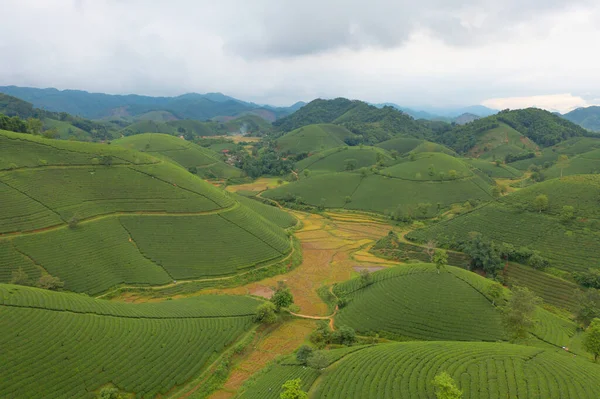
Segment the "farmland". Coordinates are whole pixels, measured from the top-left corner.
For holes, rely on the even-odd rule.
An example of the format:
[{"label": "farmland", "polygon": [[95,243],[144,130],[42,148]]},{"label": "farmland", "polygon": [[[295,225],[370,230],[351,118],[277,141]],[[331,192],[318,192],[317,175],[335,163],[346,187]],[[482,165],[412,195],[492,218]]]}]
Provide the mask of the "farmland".
[{"label": "farmland", "polygon": [[443,153],[420,153],[414,160],[410,159],[388,168],[382,170],[381,173],[387,176],[408,180],[419,181],[434,181],[432,180],[442,181],[446,179],[450,180],[472,176],[472,173],[463,161]]},{"label": "farmland", "polygon": [[[94,391],[111,382],[122,391],[134,393],[140,398],[152,398],[186,382],[203,371],[216,355],[229,347],[251,327],[253,312],[259,301],[247,298],[212,296],[144,305],[113,304],[72,294],[52,293],[41,290],[0,284],[0,307],[3,321],[0,325],[3,365],[7,367],[0,378],[0,391],[5,396],[15,398],[48,397],[95,397]],[[53,356],[47,356],[50,349]]]},{"label": "farmland", "polygon": [[292,131],[277,139],[277,145],[280,151],[294,154],[303,153],[312,153],[337,147],[347,145],[344,141],[346,138],[350,138],[354,136],[350,131],[340,126],[329,124],[317,124],[313,125],[305,126]]},{"label": "farmland", "polygon": [[372,166],[379,162],[383,162],[392,163],[392,158],[386,151],[373,147],[340,147],[329,150],[320,152],[302,160],[296,164],[299,171],[307,169],[312,172],[316,171],[329,172],[343,172],[351,167],[353,170]]}]

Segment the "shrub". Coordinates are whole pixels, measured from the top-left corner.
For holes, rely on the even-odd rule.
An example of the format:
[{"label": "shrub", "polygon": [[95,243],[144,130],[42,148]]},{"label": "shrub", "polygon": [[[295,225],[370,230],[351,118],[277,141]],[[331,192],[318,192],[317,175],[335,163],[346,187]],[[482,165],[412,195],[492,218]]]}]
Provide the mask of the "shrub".
[{"label": "shrub", "polygon": [[256,313],[255,317],[255,321],[264,323],[269,324],[274,324],[277,320],[277,316],[275,313],[276,309],[276,305],[271,302],[265,302],[258,307]]},{"label": "shrub", "polygon": [[51,290],[59,290],[57,289],[63,288],[64,284],[58,277],[55,277],[48,274],[43,274],[38,281],[37,285],[39,288]]}]

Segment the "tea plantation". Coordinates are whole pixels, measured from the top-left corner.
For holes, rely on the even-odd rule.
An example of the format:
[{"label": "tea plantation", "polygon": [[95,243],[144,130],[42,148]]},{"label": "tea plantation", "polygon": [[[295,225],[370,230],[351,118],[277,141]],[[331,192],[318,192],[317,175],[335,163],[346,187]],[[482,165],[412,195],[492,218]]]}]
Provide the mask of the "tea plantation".
[{"label": "tea plantation", "polygon": [[222,352],[238,340],[252,326],[252,316],[259,302],[250,298],[219,296],[209,296],[154,304],[136,305],[109,302],[87,298],[74,294],[57,293],[31,288],[0,284],[0,312],[2,319],[0,326],[0,342],[3,371],[0,376],[0,391],[3,397],[18,398],[65,397],[96,398],[96,390],[110,382],[123,391],[134,393],[136,398],[152,398],[188,381],[202,372]]},{"label": "tea plantation", "polygon": [[341,126],[330,124],[314,124],[301,127],[286,134],[276,140],[276,143],[280,151],[294,154],[307,153],[312,153],[337,147],[346,145],[344,140],[355,136],[352,132]]},{"label": "tea plantation", "polygon": [[333,149],[320,152],[302,160],[297,163],[298,170],[308,169],[312,172],[316,171],[331,172],[342,172],[350,168],[357,169],[373,166],[378,162],[389,163],[393,162],[392,158],[386,151],[373,147],[340,147]]}]

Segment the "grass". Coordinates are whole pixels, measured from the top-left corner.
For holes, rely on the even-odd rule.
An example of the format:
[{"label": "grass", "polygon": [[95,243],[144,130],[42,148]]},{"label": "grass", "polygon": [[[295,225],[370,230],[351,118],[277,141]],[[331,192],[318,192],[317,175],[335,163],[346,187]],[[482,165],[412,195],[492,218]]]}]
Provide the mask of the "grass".
[{"label": "grass", "polygon": [[[373,273],[373,284],[362,288],[358,279],[337,285],[334,292],[339,297],[348,298],[348,305],[339,311],[335,319],[335,326],[350,326],[362,334],[378,333],[382,336],[403,340],[495,341],[503,338],[500,314],[488,299],[466,282],[447,271],[438,274],[434,265],[414,265],[398,267]],[[448,269],[455,269],[449,265]]]},{"label": "grass", "polygon": [[464,393],[465,398],[493,398],[516,397],[539,398],[596,398],[600,387],[600,368],[585,359],[566,354],[561,350],[536,348],[500,343],[426,342],[413,342],[379,345],[350,354],[326,370],[322,378],[311,390],[312,396],[320,398],[395,398],[399,397],[422,398],[434,397],[434,388],[431,382],[435,376],[445,370],[451,375]]},{"label": "grass", "polygon": [[277,145],[280,151],[294,154],[305,153],[312,153],[337,147],[346,145],[344,139],[356,136],[345,128],[341,126],[330,124],[316,124],[302,127],[292,131],[277,139]]},{"label": "grass", "polygon": [[287,212],[278,208],[278,207],[269,202],[268,203],[262,202],[257,199],[252,199],[238,194],[235,199],[242,204],[271,222],[284,229],[295,227],[298,221],[294,216]]},{"label": "grass", "polygon": [[380,174],[401,179],[415,181],[434,181],[453,180],[459,178],[470,177],[474,175],[463,161],[443,153],[420,153],[413,161],[405,159],[404,161],[398,164],[382,170]]},{"label": "grass", "polygon": [[0,343],[3,348],[3,363],[6,367],[0,378],[0,392],[5,396],[13,398],[52,397],[95,398],[94,391],[111,382],[122,391],[135,394],[139,398],[149,398],[164,395],[176,386],[182,385],[201,373],[217,356],[234,343],[252,326],[252,315],[259,302],[251,298],[220,296],[210,296],[148,304],[136,305],[100,301],[74,294],[57,293],[36,289],[0,284],[0,307],[3,321],[0,325]]},{"label": "grass", "polygon": [[341,172],[346,170],[348,160],[354,160],[356,165],[354,169],[373,166],[377,163],[378,157],[384,162],[390,163],[392,160],[391,156],[384,150],[374,147],[350,147],[344,146],[320,152],[302,160],[296,164],[297,169],[301,171],[305,169],[312,171]]},{"label": "grass", "polygon": [[153,133],[147,133],[120,138],[112,143],[123,147],[161,156],[171,160],[187,169],[196,168],[199,175],[205,178],[222,178],[239,177],[242,175],[242,171],[224,162],[219,154],[209,149],[205,148],[172,135]]},{"label": "grass", "polygon": [[509,165],[503,164],[497,165],[493,162],[477,159],[469,159],[464,161],[474,168],[478,169],[487,175],[493,178],[498,179],[510,179],[522,177],[523,173],[517,169]]}]

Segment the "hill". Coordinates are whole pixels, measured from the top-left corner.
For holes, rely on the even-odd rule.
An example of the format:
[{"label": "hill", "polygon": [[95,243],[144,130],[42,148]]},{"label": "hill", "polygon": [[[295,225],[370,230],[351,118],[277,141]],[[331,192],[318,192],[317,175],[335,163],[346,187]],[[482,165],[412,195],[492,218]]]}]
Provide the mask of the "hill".
[{"label": "hill", "polygon": [[410,153],[433,152],[442,152],[451,155],[457,155],[454,151],[442,145],[425,140],[408,137],[398,137],[376,144],[376,146],[390,151],[395,151],[401,155],[406,155]]},{"label": "hill", "polygon": [[594,131],[600,132],[600,106],[589,106],[591,107],[579,108],[574,110],[568,113],[563,115],[564,118],[585,128]]},{"label": "hill", "polygon": [[0,379],[0,391],[4,396],[13,398],[58,397],[96,398],[96,391],[109,384],[124,392],[147,398],[163,395],[199,376],[214,361],[215,355],[227,350],[251,328],[253,315],[260,301],[246,297],[220,296],[204,296],[158,303],[132,304],[109,302],[71,293],[59,293],[28,287],[0,284],[0,309],[3,321],[0,325],[0,342],[3,348],[3,364],[9,365]]},{"label": "hill", "polygon": [[290,249],[289,239],[283,230],[236,201],[227,194],[170,162],[163,162],[146,154],[115,146],[43,139],[35,136],[6,132],[0,132],[0,202],[2,210],[0,221],[0,281],[10,281],[12,271],[22,267],[33,281],[44,272],[63,279],[67,290],[96,294],[119,284],[164,284],[181,279],[197,279],[213,276],[231,275],[282,258]]},{"label": "hill", "polygon": [[296,164],[296,168],[300,171],[307,169],[312,172],[316,171],[323,172],[341,172],[349,169],[353,170],[376,165],[378,162],[383,163],[390,163],[393,161],[391,156],[384,150],[374,147],[350,147],[344,146],[320,152],[302,160]]},{"label": "hill", "polygon": [[524,174],[519,170],[510,165],[500,163],[500,164],[484,160],[476,159],[466,159],[465,162],[475,168],[479,170],[487,175],[492,178],[499,179],[511,179],[520,177]]},{"label": "hill", "polygon": [[560,155],[565,155],[570,158],[583,154],[592,150],[600,148],[600,137],[576,137],[564,141],[551,147],[545,148],[539,153],[532,157],[510,163],[511,166],[520,170],[527,170],[532,164],[542,167],[550,167],[557,161]]},{"label": "hill", "polygon": [[567,161],[565,165],[556,163],[544,172],[545,176],[548,178],[554,178],[562,176],[566,176],[580,174],[596,174],[600,173],[600,149],[596,149],[576,156]]},{"label": "hill", "polygon": [[386,168],[381,171],[382,175],[406,180],[417,181],[436,181],[453,180],[472,177],[473,173],[462,160],[443,153],[434,153],[425,152],[416,154],[408,159],[404,159],[399,163],[393,166]]},{"label": "hill", "polygon": [[242,171],[226,163],[221,159],[221,155],[211,150],[187,141],[178,137],[156,133],[155,132],[126,137],[115,141],[112,143],[127,148],[165,157],[175,162],[185,168],[196,173],[203,178],[215,178],[226,179],[232,177],[238,177],[242,176]]},{"label": "hill", "polygon": [[212,93],[202,94],[192,93],[174,97],[153,97],[137,95],[112,95],[101,93],[93,93],[77,90],[59,90],[52,88],[45,89],[11,86],[2,86],[0,92],[31,102],[34,106],[55,112],[65,112],[87,118],[96,119],[108,117],[133,117],[155,111],[165,111],[171,113],[178,119],[206,120],[219,116],[233,116],[240,115],[246,112],[252,112],[269,120],[273,120],[294,111],[297,107],[270,107],[242,101],[219,93]]},{"label": "hill", "polygon": [[[600,241],[597,236],[600,229],[597,201],[599,193],[600,181],[598,176],[570,176],[562,179],[549,180],[523,189],[504,197],[500,201],[483,206],[463,215],[409,233],[406,238],[422,242],[435,238],[439,243],[457,247],[467,240],[471,232],[477,232],[498,243],[509,243],[518,248],[524,246],[540,251],[540,254],[550,260],[551,266],[568,271],[585,271],[589,268],[600,268]],[[534,199],[542,194],[548,197],[548,209],[541,213],[535,208]],[[565,222],[560,215],[564,206],[574,206],[574,216]]]},{"label": "hill", "polygon": [[[435,141],[446,145],[460,153],[467,153],[476,147],[477,154],[482,154],[486,145],[499,148],[503,143],[505,147],[499,149],[499,155],[516,152],[512,155],[517,155],[533,147],[529,141],[540,147],[549,147],[573,137],[581,137],[590,135],[585,129],[547,111],[534,108],[518,110],[504,110],[495,115],[482,118],[462,126],[457,126],[453,129],[448,131],[442,131],[435,136]],[[519,137],[524,136],[528,140],[524,141]],[[519,148],[510,147],[511,144],[515,146]],[[491,137],[487,135],[491,133]],[[519,141],[523,141],[520,145]]]},{"label": "hill", "polygon": [[301,365],[292,357],[285,358],[248,385],[240,397],[246,399],[278,399],[281,392],[279,388],[287,379],[302,378],[302,388],[317,398],[435,398],[432,381],[435,375],[445,371],[456,381],[465,399],[477,399],[515,397],[561,397],[595,398],[600,385],[600,369],[594,364],[580,357],[574,357],[554,348],[543,349],[503,343],[465,342],[405,342],[323,351],[329,364],[321,373]]},{"label": "hill", "polygon": [[284,153],[296,154],[307,153],[311,153],[347,145],[345,140],[355,137],[354,134],[343,127],[331,124],[315,124],[301,127],[286,134],[276,140],[276,144],[279,150]]}]

